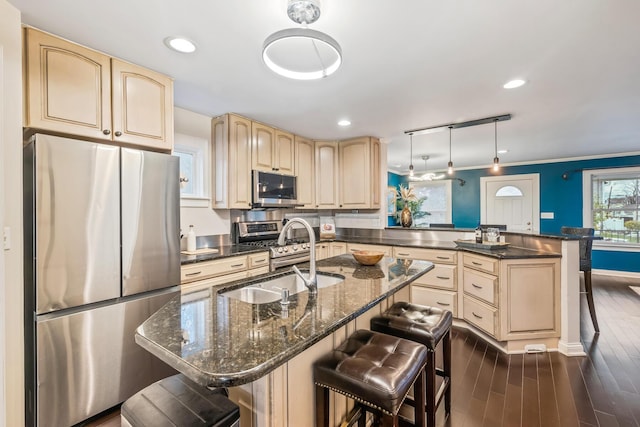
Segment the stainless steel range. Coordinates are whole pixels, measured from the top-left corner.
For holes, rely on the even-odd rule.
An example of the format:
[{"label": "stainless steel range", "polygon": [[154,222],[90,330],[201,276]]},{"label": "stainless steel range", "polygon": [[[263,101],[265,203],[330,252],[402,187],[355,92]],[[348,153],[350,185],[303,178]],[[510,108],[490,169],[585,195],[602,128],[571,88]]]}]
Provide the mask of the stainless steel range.
[{"label": "stainless steel range", "polygon": [[278,237],[282,229],[282,222],[278,220],[271,220],[269,221],[239,222],[235,224],[235,243],[268,248],[270,255],[270,271],[274,271],[278,268],[310,261],[310,242],[293,239],[287,239],[285,245],[279,246],[277,242]]}]

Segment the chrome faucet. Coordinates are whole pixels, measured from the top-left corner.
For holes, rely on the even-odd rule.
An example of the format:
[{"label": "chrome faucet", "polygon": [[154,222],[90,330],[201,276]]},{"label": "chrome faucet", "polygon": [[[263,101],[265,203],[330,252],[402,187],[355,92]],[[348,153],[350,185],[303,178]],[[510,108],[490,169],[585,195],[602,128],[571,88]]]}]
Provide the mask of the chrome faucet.
[{"label": "chrome faucet", "polygon": [[294,223],[298,223],[304,226],[309,236],[310,252],[310,262],[309,279],[305,278],[296,265],[292,267],[292,270],[301,278],[311,294],[317,294],[317,288],[316,266],[315,257],[315,235],[313,229],[306,220],[299,218],[292,218],[283,226],[278,239],[278,245],[283,245],[285,242],[285,237],[288,231],[293,225]]}]

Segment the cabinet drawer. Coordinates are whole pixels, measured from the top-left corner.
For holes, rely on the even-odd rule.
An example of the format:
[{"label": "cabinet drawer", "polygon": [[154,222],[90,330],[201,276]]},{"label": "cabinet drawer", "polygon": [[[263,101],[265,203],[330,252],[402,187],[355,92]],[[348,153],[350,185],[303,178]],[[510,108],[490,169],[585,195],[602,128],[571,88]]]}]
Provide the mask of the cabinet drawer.
[{"label": "cabinet drawer", "polygon": [[390,246],[378,245],[362,244],[354,243],[348,243],[348,253],[362,250],[369,251],[377,251],[384,252],[386,256],[392,256],[393,248]]},{"label": "cabinet drawer", "polygon": [[239,257],[231,257],[213,261],[192,264],[181,267],[181,283],[185,283],[229,273],[245,270],[247,269],[247,256],[241,256]]},{"label": "cabinet drawer", "polygon": [[248,270],[248,277],[252,277],[257,276],[263,274],[265,274],[269,272],[269,267],[267,266],[262,266],[264,267],[260,267]]},{"label": "cabinet drawer", "polygon": [[219,276],[207,279],[190,282],[181,286],[181,291],[183,294],[210,287],[225,284],[233,281],[238,280],[244,279],[248,277],[247,271],[240,271],[242,272],[233,273]]},{"label": "cabinet drawer", "polygon": [[455,264],[457,260],[457,251],[426,249],[415,248],[393,247],[393,256],[397,258],[407,258],[431,261],[435,263],[446,263]]},{"label": "cabinet drawer", "polygon": [[494,336],[495,336],[497,317],[497,309],[489,306],[473,298],[464,295],[463,300],[463,318],[467,321]]},{"label": "cabinet drawer", "polygon": [[457,293],[453,292],[427,288],[413,284],[411,287],[411,303],[445,309],[451,311],[454,317],[457,317]]},{"label": "cabinet drawer", "polygon": [[269,252],[262,252],[260,253],[248,255],[248,268],[252,269],[255,268],[269,265]]},{"label": "cabinet drawer", "polygon": [[414,283],[429,286],[454,290],[457,288],[457,267],[454,265],[441,265],[435,264],[433,269],[414,281]]},{"label": "cabinet drawer", "polygon": [[463,264],[468,267],[483,271],[492,274],[498,274],[499,260],[470,254],[464,253],[463,256]]},{"label": "cabinet drawer", "polygon": [[463,289],[466,294],[472,295],[492,305],[496,306],[498,301],[497,299],[498,281],[497,277],[489,275],[473,270],[465,268],[463,272]]}]

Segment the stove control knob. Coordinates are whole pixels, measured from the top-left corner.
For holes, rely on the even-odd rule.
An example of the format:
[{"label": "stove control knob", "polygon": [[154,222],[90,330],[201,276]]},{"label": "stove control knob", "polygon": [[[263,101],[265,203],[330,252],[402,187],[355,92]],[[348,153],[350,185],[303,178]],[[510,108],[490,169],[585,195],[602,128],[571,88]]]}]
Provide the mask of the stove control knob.
[{"label": "stove control knob", "polygon": [[284,252],[288,252],[288,247],[284,247],[283,251],[284,249]]},{"label": "stove control knob", "polygon": [[304,242],[301,246],[301,247],[303,250],[308,248],[308,245],[305,243]]},{"label": "stove control knob", "polygon": [[293,245],[292,248],[293,251],[297,251],[298,250],[298,246],[297,245]]},{"label": "stove control knob", "polygon": [[283,252],[283,248],[282,247],[278,247],[277,250],[278,253],[282,253]]}]

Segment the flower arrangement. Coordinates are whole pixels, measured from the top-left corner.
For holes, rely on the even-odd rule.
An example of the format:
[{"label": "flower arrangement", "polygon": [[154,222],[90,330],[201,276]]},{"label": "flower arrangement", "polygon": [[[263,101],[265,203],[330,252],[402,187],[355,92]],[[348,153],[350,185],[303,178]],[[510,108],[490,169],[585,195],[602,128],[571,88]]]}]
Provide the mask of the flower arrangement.
[{"label": "flower arrangement", "polygon": [[402,210],[405,206],[410,210],[412,218],[415,219],[430,215],[430,213],[425,211],[420,210],[422,204],[426,199],[426,197],[417,197],[413,187],[400,184],[398,189],[396,189],[396,222],[401,223],[401,214]]}]

